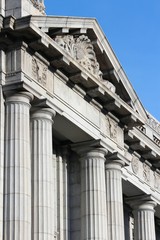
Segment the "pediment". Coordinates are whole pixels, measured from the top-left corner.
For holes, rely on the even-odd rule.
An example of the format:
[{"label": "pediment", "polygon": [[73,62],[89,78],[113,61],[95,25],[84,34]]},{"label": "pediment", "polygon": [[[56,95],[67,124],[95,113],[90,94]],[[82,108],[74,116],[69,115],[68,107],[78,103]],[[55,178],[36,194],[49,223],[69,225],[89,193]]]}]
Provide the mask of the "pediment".
[{"label": "pediment", "polygon": [[133,88],[116,56],[111,47],[106,37],[95,19],[85,18],[61,17],[50,17],[44,18],[45,23],[42,21],[43,17],[41,17],[41,21],[39,21],[38,17],[33,17],[32,20],[35,24],[43,30],[53,39],[83,67],[92,74],[111,91],[114,92],[126,103],[145,120],[147,119],[147,115],[145,110]]}]

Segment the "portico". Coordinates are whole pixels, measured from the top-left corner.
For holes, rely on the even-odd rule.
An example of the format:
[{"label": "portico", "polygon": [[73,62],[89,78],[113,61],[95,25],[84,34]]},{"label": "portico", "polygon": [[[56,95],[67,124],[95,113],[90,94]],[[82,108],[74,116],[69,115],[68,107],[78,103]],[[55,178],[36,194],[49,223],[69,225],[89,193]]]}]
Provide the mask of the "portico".
[{"label": "portico", "polygon": [[[74,240],[154,240],[159,238],[158,222],[160,218],[160,145],[159,122],[146,112],[119,63],[98,24],[94,19],[44,16],[44,2],[26,0],[29,7],[27,11],[33,15],[29,17],[25,8],[21,7],[21,1],[16,0],[20,10],[11,9],[13,16],[9,16],[8,9],[1,0],[1,8],[0,59],[1,63],[0,70],[0,162],[0,237],[4,240],[43,240]],[[134,233],[134,239],[132,233],[132,228]],[[9,0],[7,4],[11,4]]]}]

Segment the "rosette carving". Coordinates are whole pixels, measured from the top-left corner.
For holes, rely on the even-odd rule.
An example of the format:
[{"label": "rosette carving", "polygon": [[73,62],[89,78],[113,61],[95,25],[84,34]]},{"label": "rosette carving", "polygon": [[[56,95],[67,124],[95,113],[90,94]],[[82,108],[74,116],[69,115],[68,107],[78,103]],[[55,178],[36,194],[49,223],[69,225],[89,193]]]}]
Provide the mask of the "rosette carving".
[{"label": "rosette carving", "polygon": [[67,35],[63,35],[65,36],[56,36],[56,38],[54,39],[57,44],[59,45],[67,52],[81,65],[86,69],[100,80],[103,81],[104,85],[113,92],[115,92],[115,88],[114,85],[107,80],[104,80],[102,76],[103,75],[100,69],[100,66],[97,60],[93,45],[92,45],[91,41],[88,37],[88,36],[83,35],[79,36]]}]

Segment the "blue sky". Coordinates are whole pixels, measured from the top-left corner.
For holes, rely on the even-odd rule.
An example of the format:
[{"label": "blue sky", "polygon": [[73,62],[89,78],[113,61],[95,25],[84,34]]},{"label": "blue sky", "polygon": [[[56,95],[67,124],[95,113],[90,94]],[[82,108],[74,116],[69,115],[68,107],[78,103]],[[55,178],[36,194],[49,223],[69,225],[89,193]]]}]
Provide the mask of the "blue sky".
[{"label": "blue sky", "polygon": [[132,1],[124,0],[120,1],[112,0],[82,0],[78,1],[74,0],[45,0],[46,12],[49,15],[71,16],[92,17],[97,19],[111,45],[122,66],[145,108],[155,117],[160,121],[160,0],[136,0]]}]

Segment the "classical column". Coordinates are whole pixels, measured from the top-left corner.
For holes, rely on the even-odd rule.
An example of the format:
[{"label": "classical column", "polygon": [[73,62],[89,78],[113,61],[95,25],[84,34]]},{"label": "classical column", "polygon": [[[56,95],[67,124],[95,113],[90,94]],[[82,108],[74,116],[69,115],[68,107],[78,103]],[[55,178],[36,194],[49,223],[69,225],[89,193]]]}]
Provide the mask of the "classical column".
[{"label": "classical column", "polygon": [[68,240],[68,196],[68,161],[67,156],[68,158],[68,153],[67,148],[59,147],[58,151],[57,162],[57,213],[58,217],[57,222],[57,229],[58,233],[57,235],[57,239],[64,240]]},{"label": "classical column", "polygon": [[30,107],[30,103],[29,103],[32,98],[31,94],[27,92],[21,92],[15,94],[11,96],[6,98],[6,109],[5,132],[5,179],[4,212],[4,240],[31,240],[31,170],[30,147],[30,130],[29,121],[30,117],[29,113]]},{"label": "classical column", "polygon": [[103,149],[98,149],[94,149],[89,151],[83,154],[81,158],[81,240],[103,240],[107,239],[107,225],[106,206],[106,202],[105,179],[105,157],[106,151]]},{"label": "classical column", "polygon": [[149,199],[151,197],[146,197],[144,196],[140,198],[137,198],[137,200],[130,200],[132,206],[134,210],[133,209],[134,221],[134,239],[137,240],[154,240],[156,239],[155,232],[155,225],[154,212],[155,212],[154,208],[156,205],[156,204],[153,200]]},{"label": "classical column", "polygon": [[0,239],[4,238],[3,237],[3,208],[4,190],[4,132],[5,114],[4,99],[2,91],[2,85],[0,88]]},{"label": "classical column", "polygon": [[54,239],[54,197],[53,193],[54,187],[53,176],[52,153],[52,122],[53,124],[52,118],[55,114],[55,112],[48,108],[42,108],[32,113],[31,118],[31,125],[32,153],[32,221],[33,219],[32,228],[32,240],[50,240]]},{"label": "classical column", "polygon": [[122,180],[122,176],[121,169],[124,165],[124,162],[121,160],[116,160],[116,156],[115,155],[115,159],[113,155],[113,160],[110,160],[106,162],[106,194],[107,210],[107,214],[108,234],[108,239],[111,240],[124,240],[124,219],[123,207]]}]

